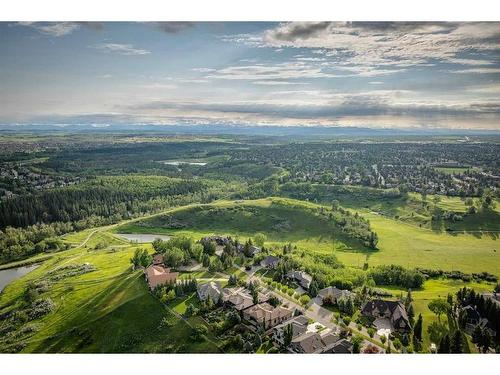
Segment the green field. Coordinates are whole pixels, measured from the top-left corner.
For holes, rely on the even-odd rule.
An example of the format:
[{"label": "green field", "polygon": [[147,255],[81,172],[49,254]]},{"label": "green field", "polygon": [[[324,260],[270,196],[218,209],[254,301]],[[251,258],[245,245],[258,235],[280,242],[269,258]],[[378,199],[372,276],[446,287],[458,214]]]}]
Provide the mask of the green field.
[{"label": "green field", "polygon": [[[309,210],[319,207],[318,205],[290,199],[276,198],[248,201],[225,201],[207,205],[194,205],[174,210],[170,213],[119,227],[113,230],[128,233],[183,233],[197,238],[209,234],[226,234],[243,238],[250,237],[257,232],[264,232],[270,241],[281,243],[292,242],[302,249],[323,254],[330,254],[334,251],[338,259],[345,264],[357,267],[362,266],[366,259],[370,266],[382,264],[397,264],[412,268],[417,267],[448,270],[458,270],[468,273],[484,271],[500,275],[500,249],[498,249],[497,235],[493,233],[452,233],[435,231],[398,220],[389,218],[368,210],[359,210],[369,221],[379,237],[378,250],[370,250],[337,234],[331,225],[315,217]],[[188,225],[185,229],[169,229],[168,222],[172,218]],[[274,228],[287,217],[288,226],[279,232]],[[336,245],[332,246],[332,233]]]},{"label": "green field", "polygon": [[[44,352],[218,352],[219,348],[210,337],[202,342],[190,341],[191,325],[204,324],[199,318],[181,319],[178,315],[185,311],[187,304],[195,301],[193,296],[177,299],[165,306],[150,294],[140,271],[132,271],[129,260],[135,250],[140,246],[151,250],[151,244],[137,245],[117,237],[114,233],[142,233],[188,235],[196,239],[209,234],[221,234],[234,236],[244,240],[258,232],[264,233],[268,236],[267,246],[279,248],[285,243],[291,242],[299,248],[297,254],[325,257],[334,256],[348,268],[360,272],[365,261],[371,267],[381,264],[399,264],[409,268],[418,267],[448,270],[458,270],[468,273],[485,271],[500,275],[500,263],[497,238],[493,233],[450,233],[426,228],[378,213],[370,208],[351,209],[359,212],[368,219],[379,237],[378,250],[370,250],[339,231],[332,223],[317,215],[322,206],[314,203],[284,198],[268,198],[248,201],[223,201],[202,205],[193,204],[141,219],[130,220],[121,224],[87,230],[63,236],[64,241],[73,247],[69,250],[35,257],[23,261],[43,260],[40,267],[6,287],[0,296],[0,313],[18,308],[28,283],[46,279],[50,273],[69,265],[92,264],[96,271],[52,282],[51,289],[41,295],[55,301],[56,309],[48,315],[35,321],[34,331],[25,332],[20,328],[0,338],[0,348],[5,351]],[[485,283],[468,283],[446,280],[427,280],[423,288],[414,292],[414,309],[424,317],[424,344],[430,344],[425,329],[435,318],[426,306],[435,297],[444,297],[466,284],[480,291],[491,290],[492,285]],[[191,277],[206,279],[221,277],[202,270],[191,273]],[[440,204],[460,206],[462,201],[453,198],[441,200]],[[407,291],[395,288],[387,288],[396,296]],[[343,269],[337,269],[338,275],[342,275]]]},{"label": "green field", "polygon": [[[0,339],[0,349],[10,351],[22,342],[21,350],[27,352],[203,352],[218,352],[219,350],[211,341],[191,342],[189,338],[191,329],[188,324],[201,322],[186,322],[167,309],[154,297],[150,294],[141,271],[132,271],[129,261],[137,245],[124,244],[124,241],[104,232],[84,231],[64,238],[70,243],[80,244],[91,235],[85,245],[59,253],[46,261],[39,267],[24,277],[8,285],[0,296],[0,312],[5,312],[20,305],[23,293],[28,283],[46,279],[48,274],[64,266],[91,263],[97,270],[82,275],[74,276],[51,282],[50,290],[40,296],[52,298],[57,308],[46,316],[36,320],[36,331],[23,335],[21,329]],[[105,238],[108,242],[108,247],[100,250],[92,249]],[[168,326],[161,325],[164,319],[169,322]]]}]

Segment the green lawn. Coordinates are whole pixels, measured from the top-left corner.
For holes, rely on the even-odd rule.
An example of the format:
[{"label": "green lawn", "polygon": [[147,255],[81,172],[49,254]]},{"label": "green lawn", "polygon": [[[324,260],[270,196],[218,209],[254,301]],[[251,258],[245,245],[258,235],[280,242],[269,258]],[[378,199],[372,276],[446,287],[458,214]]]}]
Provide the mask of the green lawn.
[{"label": "green lawn", "polygon": [[[43,263],[34,271],[8,285],[0,296],[0,313],[16,307],[21,303],[22,295],[28,283],[46,278],[48,273],[64,266],[91,263],[97,270],[81,275],[69,277],[52,283],[49,291],[42,294],[43,297],[50,297],[55,303],[56,309],[44,317],[34,321],[37,327],[36,332],[18,336],[14,341],[5,337],[0,340],[0,349],[8,351],[11,346],[21,342],[25,344],[24,352],[177,352],[217,352],[218,348],[211,342],[192,343],[189,337],[191,330],[188,324],[171,313],[155,298],[150,294],[141,271],[132,271],[129,261],[137,246],[130,246],[92,250],[92,245],[107,237],[113,243],[112,235],[104,233],[97,233],[88,243],[89,247],[78,247],[58,253]],[[68,236],[67,241],[85,240],[90,231]],[[160,323],[165,316],[171,324],[161,327]]]},{"label": "green lawn", "polygon": [[[460,280],[442,279],[432,279],[426,281],[421,289],[412,291],[413,303],[415,314],[415,320],[418,316],[418,314],[422,314],[423,320],[423,340],[424,348],[428,348],[430,344],[430,341],[427,329],[432,322],[437,321],[436,315],[429,310],[428,305],[430,301],[436,298],[441,298],[446,299],[448,294],[449,293],[455,296],[456,292],[465,286],[468,288],[472,288],[478,292],[482,292],[491,291],[495,285],[488,283],[475,283],[477,282],[466,283]],[[387,287],[379,288],[378,289],[386,290],[393,294],[394,297],[398,297],[401,295],[406,296],[407,291],[400,288]],[[446,316],[442,316],[441,321],[445,323],[447,322]]]}]

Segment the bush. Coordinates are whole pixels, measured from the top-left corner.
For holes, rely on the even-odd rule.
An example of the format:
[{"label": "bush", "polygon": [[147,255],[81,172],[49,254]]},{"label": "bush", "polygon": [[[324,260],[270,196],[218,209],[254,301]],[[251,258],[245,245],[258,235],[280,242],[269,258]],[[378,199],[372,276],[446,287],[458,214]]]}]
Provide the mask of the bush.
[{"label": "bush", "polygon": [[55,308],[55,304],[54,303],[50,298],[45,298],[47,299],[39,299],[33,302],[33,303],[28,310],[27,313],[28,316],[31,320],[36,319],[48,314],[49,313]]},{"label": "bush", "polygon": [[304,306],[306,306],[310,301],[311,300],[309,296],[305,295],[302,295],[299,300],[300,303]]},{"label": "bush", "polygon": [[373,328],[368,328],[367,333],[368,331],[368,335],[371,337],[369,338],[373,338],[376,332],[377,331]]},{"label": "bush", "polygon": [[373,279],[377,285],[393,285],[413,289],[421,287],[424,281],[424,277],[423,274],[416,270],[409,270],[397,265],[382,265],[376,267],[369,272],[369,274]]}]

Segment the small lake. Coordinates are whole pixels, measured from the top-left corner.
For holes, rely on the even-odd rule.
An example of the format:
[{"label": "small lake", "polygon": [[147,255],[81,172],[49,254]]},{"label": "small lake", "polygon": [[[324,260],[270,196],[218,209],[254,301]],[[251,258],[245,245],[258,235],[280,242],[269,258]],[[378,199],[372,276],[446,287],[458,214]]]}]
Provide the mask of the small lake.
[{"label": "small lake", "polygon": [[154,241],[155,239],[168,240],[170,239],[170,236],[163,235],[149,234],[125,234],[117,233],[116,235],[129,241],[136,241],[139,243],[150,243]]},{"label": "small lake", "polygon": [[22,267],[0,270],[0,292],[10,283],[15,280],[27,274],[37,268],[40,265],[32,265],[28,266],[22,266]]}]

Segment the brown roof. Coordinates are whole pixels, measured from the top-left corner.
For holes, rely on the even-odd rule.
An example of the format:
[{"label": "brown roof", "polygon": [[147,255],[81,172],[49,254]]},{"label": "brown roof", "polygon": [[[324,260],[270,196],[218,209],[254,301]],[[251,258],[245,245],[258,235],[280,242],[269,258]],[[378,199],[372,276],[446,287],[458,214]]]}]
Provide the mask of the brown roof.
[{"label": "brown roof", "polygon": [[153,289],[157,286],[175,282],[178,275],[178,272],[170,272],[170,269],[162,266],[157,265],[153,265],[146,268],[145,273],[146,278],[151,289]]},{"label": "brown roof", "polygon": [[161,254],[155,254],[153,257],[153,265],[159,265],[163,263],[164,261],[164,256]]},{"label": "brown roof", "polygon": [[249,308],[244,311],[245,318],[250,318],[254,320],[259,323],[263,323],[267,327],[273,326],[282,322],[286,318],[288,318],[292,316],[293,311],[279,306],[275,307],[267,303],[260,303]]}]

